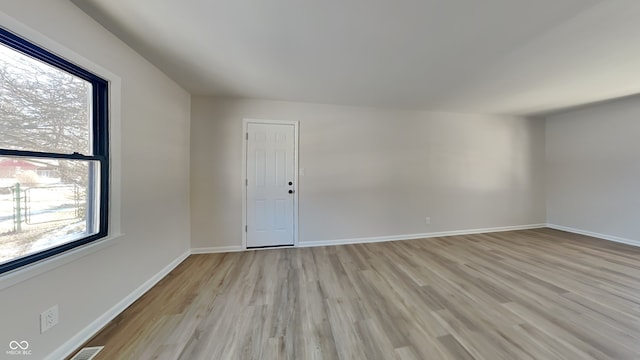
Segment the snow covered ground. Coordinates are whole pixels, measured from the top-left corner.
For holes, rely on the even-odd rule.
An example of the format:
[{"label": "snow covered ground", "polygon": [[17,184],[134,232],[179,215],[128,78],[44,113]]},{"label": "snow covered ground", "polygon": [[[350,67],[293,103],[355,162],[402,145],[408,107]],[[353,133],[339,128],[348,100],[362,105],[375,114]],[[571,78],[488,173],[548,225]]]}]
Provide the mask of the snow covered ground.
[{"label": "snow covered ground", "polygon": [[[86,221],[82,210],[85,200],[83,194],[79,194],[76,187],[71,186],[64,186],[60,187],[47,187],[31,188],[25,187],[21,195],[21,231],[15,231],[15,199],[9,188],[0,188],[0,245],[0,263],[22,256],[41,251],[78,238],[84,237],[86,233]],[[28,204],[23,201],[26,195]]]}]

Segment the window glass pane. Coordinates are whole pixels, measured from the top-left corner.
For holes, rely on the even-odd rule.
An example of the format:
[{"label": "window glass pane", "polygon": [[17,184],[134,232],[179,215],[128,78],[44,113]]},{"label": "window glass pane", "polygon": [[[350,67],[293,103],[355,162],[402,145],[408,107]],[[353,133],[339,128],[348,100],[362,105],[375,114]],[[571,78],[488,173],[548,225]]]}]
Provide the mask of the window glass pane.
[{"label": "window glass pane", "polygon": [[0,44],[0,148],[9,149],[70,154],[76,152],[86,155],[93,155],[91,149],[91,116],[92,87],[91,83],[45,63],[41,62]]},{"label": "window glass pane", "polygon": [[100,208],[97,188],[99,181],[99,161],[22,158],[0,156],[0,264],[95,234],[98,230],[97,211],[91,210]]}]

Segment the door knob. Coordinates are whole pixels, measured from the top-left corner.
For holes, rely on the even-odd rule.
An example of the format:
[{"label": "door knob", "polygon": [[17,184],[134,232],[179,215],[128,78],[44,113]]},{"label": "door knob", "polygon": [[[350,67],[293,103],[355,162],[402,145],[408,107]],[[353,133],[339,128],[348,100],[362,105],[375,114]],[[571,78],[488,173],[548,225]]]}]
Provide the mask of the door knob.
[{"label": "door knob", "polygon": [[288,190],[289,195],[290,194],[292,194],[296,191],[292,190]]}]

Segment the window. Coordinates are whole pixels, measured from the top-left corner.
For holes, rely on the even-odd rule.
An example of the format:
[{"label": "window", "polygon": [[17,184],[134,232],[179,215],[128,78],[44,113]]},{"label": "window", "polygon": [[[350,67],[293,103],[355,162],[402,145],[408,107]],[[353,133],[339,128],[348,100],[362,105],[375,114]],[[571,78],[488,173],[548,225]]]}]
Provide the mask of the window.
[{"label": "window", "polygon": [[108,218],[109,151],[107,81],[7,31],[0,29],[0,273],[4,273],[107,236]]}]

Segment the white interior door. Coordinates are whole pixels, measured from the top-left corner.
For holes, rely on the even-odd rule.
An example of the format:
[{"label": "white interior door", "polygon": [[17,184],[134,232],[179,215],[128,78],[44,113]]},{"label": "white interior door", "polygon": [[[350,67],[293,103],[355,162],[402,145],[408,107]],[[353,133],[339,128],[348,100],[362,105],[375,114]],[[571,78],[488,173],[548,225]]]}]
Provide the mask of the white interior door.
[{"label": "white interior door", "polygon": [[295,126],[291,124],[251,123],[247,123],[246,181],[247,190],[246,205],[246,244],[247,248],[294,245],[294,205],[296,197],[295,175],[296,171],[295,156]]}]

